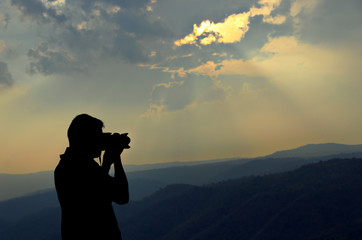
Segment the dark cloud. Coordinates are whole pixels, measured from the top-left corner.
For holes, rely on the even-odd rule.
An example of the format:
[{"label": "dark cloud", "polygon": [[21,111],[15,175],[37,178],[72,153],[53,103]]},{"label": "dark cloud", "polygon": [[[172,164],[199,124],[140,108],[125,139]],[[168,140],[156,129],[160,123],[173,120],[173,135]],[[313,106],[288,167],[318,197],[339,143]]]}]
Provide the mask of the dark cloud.
[{"label": "dark cloud", "polygon": [[19,9],[22,14],[23,17],[29,17],[39,22],[50,22],[54,21],[58,23],[63,23],[66,19],[65,15],[61,14],[56,11],[56,9],[50,7],[46,7],[42,1],[40,0],[11,0],[11,4]]},{"label": "dark cloud", "polygon": [[116,59],[120,57],[127,59],[127,61],[134,63],[145,62],[148,60],[148,54],[147,50],[143,47],[142,46],[142,41],[134,36],[129,36],[122,34],[118,34],[114,40],[115,40],[115,44],[110,45],[110,46],[104,48],[105,51],[103,53]]},{"label": "dark cloud", "polygon": [[[77,2],[79,3],[83,10],[90,10],[96,6],[99,6],[99,4],[106,4],[119,6],[124,9],[141,9],[146,7],[150,2],[150,0],[100,0],[102,1],[96,0],[78,0]],[[67,3],[73,2],[71,1],[67,1]]]},{"label": "dark cloud", "polygon": [[358,0],[352,0],[348,1],[348,5],[345,1],[331,0],[326,1],[321,1],[313,11],[302,11],[297,17],[301,20],[298,26],[302,41],[312,42],[311,43],[345,44],[347,40],[353,40],[359,42],[361,41],[361,28],[362,16],[361,12],[362,8],[362,1]]},{"label": "dark cloud", "polygon": [[14,81],[12,76],[8,69],[8,67],[6,63],[0,61],[0,86],[3,86],[8,87],[12,86]]},{"label": "dark cloud", "polygon": [[[203,46],[201,50],[195,46],[183,46],[176,49],[173,42],[191,31],[193,24],[197,24],[206,19],[217,22],[222,20],[230,14],[246,11],[251,7],[250,2],[242,2],[235,0],[230,0],[220,5],[219,1],[213,0],[202,0],[190,6],[183,1],[170,0],[170,1],[133,0],[68,0],[63,4],[55,4],[56,0],[11,0],[12,4],[18,8],[24,16],[46,26],[52,26],[52,28],[46,27],[44,32],[39,28],[40,35],[45,36],[42,41],[47,43],[48,49],[58,49],[50,52],[60,57],[51,56],[51,63],[44,61],[49,57],[33,53],[37,47],[28,51],[31,62],[31,72],[38,72],[44,74],[58,74],[68,66],[72,68],[74,63],[82,63],[82,67],[76,67],[77,70],[85,70],[93,65],[105,60],[123,61],[135,64],[156,64],[160,66],[172,68],[191,68],[204,62],[213,60],[216,54],[225,54],[229,57],[238,58],[245,58],[249,52],[258,49],[267,41],[267,34],[271,34],[278,26],[271,26],[267,23],[257,27],[252,26],[242,43],[237,45]],[[66,56],[71,53],[71,60]]]},{"label": "dark cloud", "polygon": [[[89,67],[105,59],[135,63],[146,63],[152,60],[149,56],[151,52],[166,47],[160,40],[169,39],[173,36],[172,32],[165,22],[153,15],[147,10],[150,0],[123,1],[115,0],[83,0],[73,1],[69,0],[64,4],[55,4],[55,0],[42,1],[38,0],[12,0],[12,5],[17,7],[21,12],[22,16],[35,21],[40,25],[52,23],[52,30],[47,29],[41,36],[48,36],[43,40],[46,44],[30,49],[28,55],[31,61],[30,73],[57,74],[69,68],[73,70],[85,70]],[[82,67],[74,63],[82,63]],[[49,50],[53,48],[62,50]],[[172,39],[167,42],[173,43]],[[172,44],[167,45],[171,48]]]},{"label": "dark cloud", "polygon": [[69,52],[53,50],[49,49],[47,43],[42,43],[35,48],[28,50],[28,56],[32,62],[31,61],[30,68],[30,73],[32,74],[37,73],[41,73],[45,75],[56,74],[61,74],[79,71],[83,70],[83,69],[80,63],[73,59],[72,55]]}]

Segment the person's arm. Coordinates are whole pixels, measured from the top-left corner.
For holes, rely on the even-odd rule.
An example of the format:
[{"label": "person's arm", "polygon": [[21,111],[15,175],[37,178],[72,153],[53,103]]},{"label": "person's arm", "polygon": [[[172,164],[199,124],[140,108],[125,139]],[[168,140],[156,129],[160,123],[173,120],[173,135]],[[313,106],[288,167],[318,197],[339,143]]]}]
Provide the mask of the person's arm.
[{"label": "person's arm", "polygon": [[129,192],[128,181],[125,172],[123,168],[119,151],[106,150],[104,154],[103,159],[102,169],[108,176],[109,169],[113,162],[114,166],[114,177],[107,176],[111,179],[107,182],[108,186],[106,187],[109,189],[109,193],[113,201],[118,204],[125,204],[129,202]]}]

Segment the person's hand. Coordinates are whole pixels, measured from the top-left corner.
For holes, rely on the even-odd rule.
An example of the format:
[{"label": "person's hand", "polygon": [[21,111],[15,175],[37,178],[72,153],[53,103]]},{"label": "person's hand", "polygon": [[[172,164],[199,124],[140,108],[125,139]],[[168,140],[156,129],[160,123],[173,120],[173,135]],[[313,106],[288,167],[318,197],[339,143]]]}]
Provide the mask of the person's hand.
[{"label": "person's hand", "polygon": [[103,165],[108,166],[112,165],[115,161],[119,161],[120,160],[120,156],[124,149],[126,149],[130,148],[129,144],[130,142],[130,138],[128,137],[128,133],[118,134],[120,133],[113,133],[111,137],[112,140],[108,146],[106,147],[105,152],[103,158]]},{"label": "person's hand", "polygon": [[107,166],[111,166],[115,161],[119,161],[120,159],[120,154],[122,153],[123,149],[120,149],[114,148],[112,149],[106,149],[103,156],[103,165]]}]

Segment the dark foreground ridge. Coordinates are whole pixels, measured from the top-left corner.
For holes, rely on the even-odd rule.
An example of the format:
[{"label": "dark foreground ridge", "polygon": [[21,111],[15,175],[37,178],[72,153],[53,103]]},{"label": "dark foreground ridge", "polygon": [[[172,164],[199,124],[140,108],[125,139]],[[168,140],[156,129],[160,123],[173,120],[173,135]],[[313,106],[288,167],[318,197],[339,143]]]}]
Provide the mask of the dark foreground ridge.
[{"label": "dark foreground ridge", "polygon": [[[239,239],[257,240],[276,239],[294,240],[301,239],[362,239],[362,159],[354,159],[346,160],[337,159],[306,166],[291,172],[260,177],[253,177],[236,180],[227,181],[204,187],[183,187],[178,191],[179,186],[170,186],[142,202],[134,203],[132,215],[121,222],[125,239],[166,239],[173,240],[184,239],[197,240],[228,239],[232,240]],[[173,194],[169,194],[170,197],[165,199],[165,194],[173,190]],[[124,210],[118,213],[125,215],[130,213]],[[153,203],[147,206],[149,202]]]},{"label": "dark foreground ridge", "polygon": [[[159,240],[217,240],[221,239],[266,240],[270,239],[287,240],[358,239],[362,238],[362,159],[335,159],[304,166],[296,170],[285,173],[258,176],[226,181],[204,186],[180,185],[171,185],[140,201],[132,202],[128,206],[116,207],[115,210],[124,240],[136,240],[146,239]],[[8,222],[0,217],[0,239],[59,239],[59,208],[49,208],[17,222]]]}]

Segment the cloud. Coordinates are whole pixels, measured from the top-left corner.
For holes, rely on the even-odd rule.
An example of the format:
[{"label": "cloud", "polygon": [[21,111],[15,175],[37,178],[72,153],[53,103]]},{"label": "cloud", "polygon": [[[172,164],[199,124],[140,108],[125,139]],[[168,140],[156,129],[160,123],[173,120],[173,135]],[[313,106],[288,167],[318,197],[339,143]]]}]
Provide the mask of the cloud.
[{"label": "cloud", "polygon": [[[200,76],[207,76],[216,81],[224,79],[239,79],[239,81],[253,81],[257,82],[262,79],[271,83],[281,89],[293,94],[301,99],[305,99],[305,92],[319,94],[315,93],[322,84],[331,85],[327,82],[339,82],[344,79],[352,84],[362,73],[360,66],[361,62],[360,53],[360,48],[354,47],[348,49],[344,46],[333,46],[332,48],[327,46],[316,46],[302,41],[294,36],[282,36],[278,37],[269,37],[268,42],[261,47],[256,55],[249,59],[225,59],[221,61],[208,61],[196,67],[188,69],[179,69],[179,75],[188,78],[193,75]],[[325,93],[330,90],[324,89]],[[223,92],[227,92],[226,88]]]},{"label": "cloud", "polygon": [[[103,0],[83,0],[75,1],[53,0],[11,0],[12,5],[19,9],[23,19],[35,21],[39,26],[40,35],[47,49],[45,55],[40,54],[40,46],[30,49],[28,55],[31,59],[30,68],[32,73],[36,72],[48,75],[60,73],[66,69],[77,70],[86,70],[99,61],[110,60],[123,61],[133,63],[144,63],[150,61],[154,61],[155,57],[149,54],[153,51],[159,53],[158,49],[166,46],[160,43],[160,38],[167,38],[171,36],[171,32],[161,20],[147,12],[147,6],[156,2],[147,0],[131,1]],[[55,49],[62,49],[61,51]]]},{"label": "cloud", "polygon": [[224,86],[221,81],[205,75],[189,74],[187,76],[181,79],[183,80],[160,83],[153,86],[151,94],[149,107],[142,117],[147,117],[175,111],[185,110],[195,104],[206,102],[208,102],[224,100],[232,90],[229,86]]},{"label": "cloud", "polygon": [[1,24],[6,28],[8,25],[10,19],[10,15],[8,14],[4,14],[0,12],[0,24]]},{"label": "cloud", "polygon": [[214,42],[223,43],[231,43],[239,41],[243,38],[245,34],[249,29],[249,23],[250,13],[243,13],[239,14],[233,14],[229,16],[221,23],[215,23],[208,20],[203,21],[198,27],[195,23],[193,32],[182,39],[175,41],[175,46],[180,46],[186,44],[195,44],[200,37],[202,37],[199,42],[203,45],[208,45]]},{"label": "cloud", "polygon": [[361,41],[362,34],[361,27],[362,18],[361,11],[361,0],[349,0],[347,5],[344,1],[332,0],[298,0],[294,1],[290,9],[290,14],[294,23],[295,32],[305,40],[305,41],[317,43],[324,45],[328,44],[333,45],[337,44],[352,45]]},{"label": "cloud", "polygon": [[218,63],[212,62],[211,61],[194,68],[185,70],[184,75],[195,74],[203,76],[209,76],[215,78],[219,78],[229,76],[239,76],[242,78],[259,78],[266,79],[281,88],[293,91],[295,95],[304,94],[309,91],[319,91],[319,89],[314,87],[329,81],[339,81],[342,79],[353,82],[362,74],[362,70],[359,66],[361,64],[360,52],[357,48],[347,49],[343,46],[326,47],[317,46],[303,42],[294,36],[269,37],[269,41],[259,50],[259,54],[249,60],[237,59],[224,60]]},{"label": "cloud", "polygon": [[30,18],[35,20],[40,23],[41,22],[50,22],[63,23],[66,19],[65,15],[58,11],[57,12],[57,8],[59,5],[59,1],[52,1],[30,0],[11,0],[11,4],[19,9],[21,13],[24,18]]},{"label": "cloud", "polygon": [[190,80],[185,81],[184,79],[180,81],[173,81],[156,84],[152,88],[150,103],[149,107],[144,116],[149,116],[153,115],[158,114],[165,111],[172,111],[182,109],[191,102],[193,98],[191,95],[190,90],[193,84]]},{"label": "cloud", "polygon": [[12,86],[14,81],[12,76],[10,72],[9,71],[7,64],[5,62],[1,62],[0,60],[0,86],[3,86],[8,87]]},{"label": "cloud", "polygon": [[28,56],[31,60],[30,69],[31,74],[37,73],[41,73],[45,75],[54,74],[60,74],[74,72],[83,70],[82,65],[74,59],[70,53],[63,50],[53,50],[49,49],[47,43],[42,43],[35,48],[28,50]]},{"label": "cloud", "polygon": [[259,0],[258,4],[262,6],[258,7],[252,7],[249,11],[237,14],[233,14],[224,19],[224,21],[219,23],[215,23],[209,20],[203,21],[198,27],[195,23],[193,27],[193,32],[185,37],[174,42],[175,46],[181,46],[187,44],[195,44],[199,43],[202,45],[208,45],[214,43],[230,43],[239,42],[245,35],[249,30],[250,18],[257,16],[263,16],[263,21],[270,24],[281,24],[285,22],[286,18],[285,16],[278,15],[274,17],[270,16],[271,12],[277,8],[280,4],[282,0]]},{"label": "cloud", "polygon": [[6,45],[4,41],[2,40],[0,40],[0,53],[2,53],[2,52],[6,47]]},{"label": "cloud", "polygon": [[217,77],[224,74],[227,75],[244,75],[252,77],[258,77],[263,76],[261,69],[257,67],[257,64],[255,64],[251,61],[239,59],[240,60],[233,59],[231,60],[223,60],[222,62],[218,63],[211,61],[206,62],[206,63],[192,69],[186,70],[185,69],[185,73],[190,74],[204,75],[212,77]]},{"label": "cloud", "polygon": [[321,2],[317,0],[295,0],[292,4],[290,10],[290,16],[294,17],[304,11],[309,12],[310,12]]},{"label": "cloud", "polygon": [[141,115],[141,117],[146,118],[159,114],[166,108],[166,106],[162,104],[163,105],[151,104],[150,103],[149,107],[146,112]]},{"label": "cloud", "polygon": [[184,81],[174,81],[166,83],[161,83],[154,85],[152,89],[153,91],[157,88],[159,87],[170,88],[175,85],[176,85],[180,86],[184,84]]},{"label": "cloud", "polygon": [[263,22],[267,22],[266,23],[279,25],[284,23],[286,20],[286,16],[280,15],[275,15],[277,16],[272,17],[274,16],[267,16],[263,18]]}]

